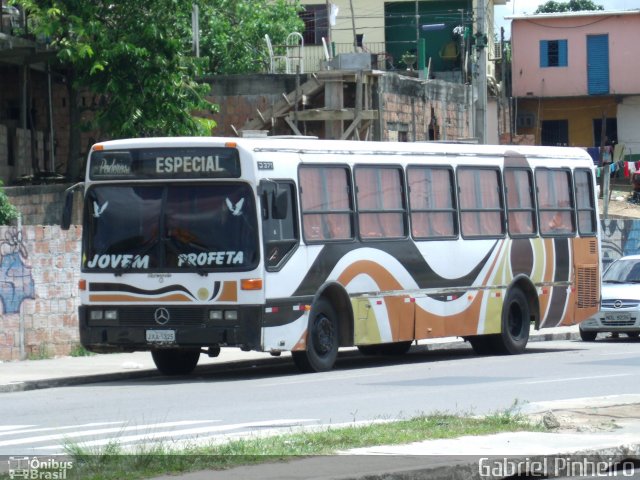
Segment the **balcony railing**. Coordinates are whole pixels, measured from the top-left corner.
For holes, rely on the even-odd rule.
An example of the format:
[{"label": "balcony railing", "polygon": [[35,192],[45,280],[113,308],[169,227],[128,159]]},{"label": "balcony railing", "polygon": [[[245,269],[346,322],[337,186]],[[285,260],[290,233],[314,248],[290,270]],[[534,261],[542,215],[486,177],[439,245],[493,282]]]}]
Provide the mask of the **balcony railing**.
[{"label": "balcony railing", "polygon": [[[417,68],[417,58],[406,55],[396,58],[388,52],[385,42],[376,42],[374,43],[365,43],[363,47],[354,48],[353,43],[333,43],[328,52],[325,51],[323,46],[313,45],[304,47],[304,57],[305,73],[312,73],[326,69],[327,58],[327,52],[330,57],[335,57],[342,54],[357,53],[371,54],[371,68],[379,70],[396,71],[406,72],[408,70],[413,70]],[[456,83],[462,83],[464,79],[459,67],[457,68],[447,68],[442,71],[438,71],[434,69],[430,72],[430,77]],[[407,42],[407,51],[416,44],[414,42]]]}]

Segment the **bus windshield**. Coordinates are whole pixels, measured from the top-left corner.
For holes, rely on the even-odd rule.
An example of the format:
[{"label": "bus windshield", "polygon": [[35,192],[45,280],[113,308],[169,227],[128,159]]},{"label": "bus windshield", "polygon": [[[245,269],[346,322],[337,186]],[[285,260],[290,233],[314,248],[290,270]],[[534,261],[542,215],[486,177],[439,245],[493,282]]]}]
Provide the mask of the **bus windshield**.
[{"label": "bus windshield", "polygon": [[168,184],[94,185],[86,195],[83,269],[97,271],[186,271],[195,269],[200,272],[215,271],[250,270],[256,267],[258,260],[258,233],[254,196],[248,185],[239,183],[207,184],[182,184]]}]

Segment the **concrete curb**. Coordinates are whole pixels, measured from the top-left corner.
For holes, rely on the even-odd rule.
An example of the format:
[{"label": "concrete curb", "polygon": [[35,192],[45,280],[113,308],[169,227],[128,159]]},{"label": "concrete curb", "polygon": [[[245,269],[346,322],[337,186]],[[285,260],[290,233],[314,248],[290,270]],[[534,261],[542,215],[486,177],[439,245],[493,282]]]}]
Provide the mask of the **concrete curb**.
[{"label": "concrete curb", "polygon": [[[83,375],[78,375],[45,379],[47,378],[13,382],[5,384],[0,384],[0,393],[7,393],[68,386],[124,380],[132,380],[144,378],[163,377],[155,368]],[[287,357],[272,357],[261,359],[233,360],[215,364],[202,365],[197,368],[193,375],[213,373],[221,371],[227,371],[251,367],[257,364],[272,366],[291,362],[291,358]],[[529,339],[529,343],[558,340],[580,340],[578,332],[555,332],[532,335]],[[419,344],[417,348],[421,350],[431,351],[458,348],[465,343],[463,339],[438,343],[428,343]],[[354,350],[340,352],[342,358],[354,355],[360,355],[358,351]],[[91,361],[91,357],[86,357],[87,361]]]}]

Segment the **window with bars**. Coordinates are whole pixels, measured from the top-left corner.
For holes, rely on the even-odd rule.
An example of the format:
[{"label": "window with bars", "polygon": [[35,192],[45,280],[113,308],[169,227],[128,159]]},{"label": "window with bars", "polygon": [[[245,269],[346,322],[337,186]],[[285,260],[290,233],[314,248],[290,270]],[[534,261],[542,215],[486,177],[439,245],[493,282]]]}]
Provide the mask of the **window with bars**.
[{"label": "window with bars", "polygon": [[299,17],[303,20],[305,28],[302,34],[303,36],[305,45],[322,45],[322,38],[328,36],[328,24],[329,26],[327,6],[326,4],[313,4],[311,5],[304,5],[304,10],[299,13]]},{"label": "window with bars", "polygon": [[544,68],[551,67],[564,67],[568,66],[568,41],[565,39],[561,40],[540,40],[540,67]]}]

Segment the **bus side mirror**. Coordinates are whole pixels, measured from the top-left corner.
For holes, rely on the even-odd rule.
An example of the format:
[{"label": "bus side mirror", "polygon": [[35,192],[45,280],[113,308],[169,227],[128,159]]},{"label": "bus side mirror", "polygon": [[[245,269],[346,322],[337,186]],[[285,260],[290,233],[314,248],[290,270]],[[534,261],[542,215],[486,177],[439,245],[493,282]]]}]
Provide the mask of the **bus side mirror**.
[{"label": "bus side mirror", "polygon": [[272,218],[281,220],[282,219],[286,219],[289,205],[289,192],[286,190],[282,190],[278,189],[276,194],[274,191],[274,200],[272,204]]},{"label": "bus side mirror", "polygon": [[78,183],[69,188],[65,192],[65,199],[60,226],[62,230],[69,230],[71,224],[73,209],[74,192],[84,184]]}]

